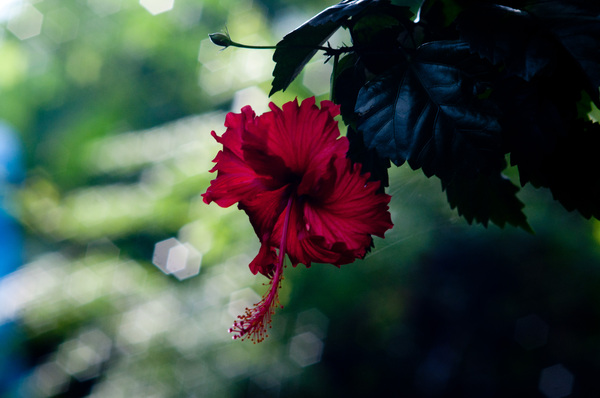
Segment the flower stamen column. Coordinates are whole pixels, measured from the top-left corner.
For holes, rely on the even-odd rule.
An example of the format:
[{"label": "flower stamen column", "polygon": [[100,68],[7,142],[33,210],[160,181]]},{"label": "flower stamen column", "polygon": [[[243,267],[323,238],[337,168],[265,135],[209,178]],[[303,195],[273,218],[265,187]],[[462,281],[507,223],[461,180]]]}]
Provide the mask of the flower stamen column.
[{"label": "flower stamen column", "polygon": [[233,326],[229,329],[229,333],[234,333],[233,338],[234,340],[239,338],[244,339],[249,336],[255,343],[263,341],[268,336],[267,331],[267,326],[271,329],[271,317],[274,313],[274,306],[281,306],[278,297],[278,290],[281,286],[281,281],[283,278],[283,267],[285,259],[285,250],[287,242],[287,234],[293,197],[290,195],[285,211],[285,216],[283,232],[279,249],[278,258],[274,273],[270,282],[271,287],[259,303],[256,303],[252,309],[246,308],[244,315],[239,315]]}]

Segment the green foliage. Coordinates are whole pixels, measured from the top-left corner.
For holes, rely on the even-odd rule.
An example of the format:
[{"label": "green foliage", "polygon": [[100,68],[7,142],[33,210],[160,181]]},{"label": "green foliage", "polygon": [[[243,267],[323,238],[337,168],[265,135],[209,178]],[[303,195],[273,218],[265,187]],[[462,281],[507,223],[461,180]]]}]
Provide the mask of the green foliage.
[{"label": "green foliage", "polygon": [[363,132],[366,146],[375,148],[380,155],[390,158],[397,166],[407,161],[415,169],[422,168],[427,176],[436,175],[443,179],[452,179],[456,174],[479,173],[488,174],[501,168],[504,160],[499,135],[500,127],[493,108],[485,101],[469,94],[484,88],[478,86],[477,75],[480,68],[479,58],[471,55],[467,46],[457,42],[432,42],[420,46],[413,56],[404,63],[370,80],[359,92],[355,110],[359,117],[357,128]]},{"label": "green foliage", "polygon": [[453,208],[457,208],[460,215],[464,216],[469,223],[474,220],[487,226],[489,219],[501,228],[507,223],[521,227],[532,234],[533,231],[527,222],[525,216],[521,211],[524,205],[515,195],[518,189],[510,180],[499,173],[492,176],[482,175],[467,177],[461,176],[456,178],[447,185],[446,190],[449,204]]},{"label": "green foliage", "polygon": [[[285,37],[279,44],[274,56],[275,66],[272,93],[285,88],[333,32],[341,27],[349,30],[353,46],[325,50],[326,55],[336,57],[332,78],[332,99],[340,105],[343,119],[350,127],[351,150],[349,155],[354,161],[363,162],[372,176],[386,181],[384,166],[388,160],[399,166],[406,162],[414,169],[422,169],[426,177],[437,176],[447,193],[449,205],[470,222],[474,220],[486,225],[490,220],[501,227],[508,223],[531,232],[517,195],[518,187],[502,175],[509,154],[511,165],[517,165],[521,186],[531,182],[537,187],[548,187],[567,210],[578,210],[586,218],[600,214],[599,181],[594,177],[595,167],[586,160],[571,160],[564,148],[578,148],[582,140],[591,145],[597,129],[589,120],[590,103],[599,104],[600,70],[600,6],[593,2],[559,0],[547,1],[536,0],[518,1],[426,0],[421,6],[417,21],[406,7],[386,1],[344,1],[325,10]],[[594,158],[590,151],[583,159]]]},{"label": "green foliage", "polygon": [[338,4],[328,8],[283,38],[277,45],[277,49],[272,58],[277,63],[273,72],[274,79],[272,84],[271,95],[280,90],[285,90],[315,54],[320,46],[328,39],[351,17],[372,6],[379,1],[355,0],[344,0]]}]

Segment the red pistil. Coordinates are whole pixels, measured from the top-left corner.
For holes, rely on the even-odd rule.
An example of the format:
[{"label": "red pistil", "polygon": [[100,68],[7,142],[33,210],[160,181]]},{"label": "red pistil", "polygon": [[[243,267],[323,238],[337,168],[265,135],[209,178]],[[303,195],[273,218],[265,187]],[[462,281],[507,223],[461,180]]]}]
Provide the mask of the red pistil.
[{"label": "red pistil", "polygon": [[233,340],[240,338],[244,341],[247,337],[255,342],[253,343],[261,342],[268,336],[267,331],[267,324],[271,329],[271,317],[275,312],[275,307],[279,306],[283,308],[280,304],[278,296],[278,289],[281,285],[285,255],[285,251],[287,240],[288,225],[293,201],[293,195],[290,195],[285,210],[285,215],[282,236],[280,244],[277,263],[272,277],[269,283],[271,287],[258,303],[254,304],[253,308],[246,308],[245,313],[238,316],[238,320],[235,320],[233,326],[229,329],[229,333],[234,333]]}]

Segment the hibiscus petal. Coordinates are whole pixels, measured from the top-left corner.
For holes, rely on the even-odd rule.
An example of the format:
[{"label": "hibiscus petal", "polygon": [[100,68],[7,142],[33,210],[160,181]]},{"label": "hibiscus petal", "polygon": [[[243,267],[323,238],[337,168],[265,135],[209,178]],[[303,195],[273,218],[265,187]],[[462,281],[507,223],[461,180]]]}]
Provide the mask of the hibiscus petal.
[{"label": "hibiscus petal", "polygon": [[248,125],[253,124],[256,117],[255,113],[250,106],[246,106],[241,109],[241,114],[231,112],[226,115],[225,123],[224,124],[227,129],[225,133],[219,138],[214,132],[212,134],[218,142],[222,144],[224,148],[227,148],[233,152],[238,158],[243,158],[242,147],[242,140]]},{"label": "hibiscus petal", "polygon": [[287,185],[276,190],[270,191],[264,191],[253,197],[245,199],[238,207],[243,210],[248,214],[250,221],[254,228],[257,235],[262,242],[270,240],[273,246],[279,246],[280,236],[276,237],[273,236],[273,230],[276,223],[280,218],[283,223],[283,212],[289,197],[289,186]]},{"label": "hibiscus petal", "polygon": [[269,153],[268,149],[264,140],[260,133],[256,133],[253,131],[259,131],[255,128],[249,128],[244,136],[242,147],[244,159],[247,163],[258,175],[269,176],[270,186],[275,189],[283,185],[287,184],[294,175],[292,171],[286,164],[285,158]]},{"label": "hibiscus petal", "polygon": [[347,250],[363,256],[371,242],[371,235],[383,236],[385,232],[393,226],[390,215],[388,211],[389,195],[377,193],[379,182],[368,182],[368,174],[360,175],[360,165],[352,166],[350,160],[343,158],[339,158],[330,164],[335,170],[336,180],[325,185],[317,194],[307,201],[303,209],[303,222],[310,227],[310,235],[323,237],[327,247],[332,249],[336,243],[343,243]]},{"label": "hibiscus petal", "polygon": [[[293,198],[290,204],[291,208],[289,218],[289,223],[285,248],[285,252],[288,256],[293,266],[301,263],[309,267],[312,262],[325,263],[337,263],[340,259],[340,252],[332,251],[323,238],[307,234],[306,228],[309,226],[304,223],[303,212],[303,203],[296,198]],[[280,216],[277,220],[272,230],[272,233],[269,238],[272,245],[276,245],[281,239],[285,222],[284,217]]]},{"label": "hibiscus petal", "polygon": [[[261,152],[280,159],[284,161],[292,176],[300,177],[311,168],[325,168],[331,156],[345,156],[348,149],[348,143],[346,139],[338,139],[340,135],[338,125],[334,118],[339,112],[339,108],[328,101],[324,101],[325,105],[320,110],[315,104],[314,96],[305,100],[299,106],[297,100],[284,104],[281,110],[271,102],[270,107],[271,111],[257,117],[252,133],[258,146],[253,147],[254,153]],[[253,168],[263,170],[274,166],[266,164],[267,158],[246,156]]]},{"label": "hibiscus petal", "polygon": [[249,265],[251,272],[256,275],[259,272],[264,275],[268,277],[273,277],[274,268],[278,258],[275,248],[271,246],[267,243],[263,242],[259,251],[259,252]]},{"label": "hibiscus petal", "polygon": [[241,114],[229,113],[226,117],[225,125],[228,129],[220,138],[214,131],[211,133],[215,140],[223,145],[223,150],[219,152],[213,161],[216,163],[211,172],[217,171],[217,178],[212,181],[206,192],[202,195],[205,203],[215,202],[222,207],[228,207],[249,197],[253,197],[270,185],[267,177],[258,175],[243,158],[243,153],[241,144],[246,125],[254,119],[255,115],[250,107],[244,107]]}]

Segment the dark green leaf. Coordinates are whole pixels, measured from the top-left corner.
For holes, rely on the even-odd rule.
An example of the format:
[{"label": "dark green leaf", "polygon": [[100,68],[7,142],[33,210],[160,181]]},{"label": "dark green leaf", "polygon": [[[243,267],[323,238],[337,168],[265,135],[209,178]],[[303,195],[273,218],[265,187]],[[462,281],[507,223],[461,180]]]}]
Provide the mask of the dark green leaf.
[{"label": "dark green leaf", "polygon": [[596,1],[580,0],[547,0],[543,1],[534,1],[526,8],[534,17],[538,18],[546,29],[550,32],[576,63],[585,77],[586,81],[585,89],[596,103],[600,104],[598,90],[600,83],[600,2]]},{"label": "dark green leaf", "polygon": [[555,44],[552,38],[528,12],[494,4],[490,5],[485,4],[472,7],[462,13],[457,23],[462,39],[467,42],[473,50],[496,65],[503,65],[509,75],[516,75],[529,80],[540,73],[553,67],[556,56]]},{"label": "dark green leaf", "polygon": [[580,120],[573,125],[568,136],[559,141],[556,152],[547,157],[532,182],[536,185],[549,187],[555,199],[559,201],[569,211],[577,210],[586,218],[594,217],[600,220],[600,163],[598,159],[598,148],[600,148],[600,125],[589,121]]},{"label": "dark green leaf", "polygon": [[546,74],[555,73],[556,62],[565,62],[563,58],[569,58],[576,68],[572,74],[562,78],[578,80],[573,84],[579,84],[585,89],[595,102],[599,104],[598,89],[600,82],[600,17],[600,3],[595,1],[566,0],[537,0],[516,2],[521,9],[493,4],[475,3],[466,8],[459,16],[457,26],[461,34],[461,38],[469,43],[472,49],[496,64],[504,64],[508,73],[520,76],[528,80],[541,73]]},{"label": "dark green leaf", "polygon": [[410,20],[413,15],[409,8],[389,5],[383,5],[377,8],[366,11],[358,17],[352,19],[350,29],[354,50],[359,56],[362,63],[371,74],[381,74],[400,62],[402,58],[401,48],[409,48],[414,50],[417,46],[413,30],[416,25]]},{"label": "dark green leaf", "polygon": [[354,112],[357,97],[359,92],[366,80],[365,73],[365,69],[356,53],[352,53],[342,56],[338,61],[334,63],[334,67],[332,77],[331,98],[336,104],[340,105],[342,118],[346,125],[354,125],[356,121],[356,116]]},{"label": "dark green leaf", "polygon": [[347,20],[369,7],[374,7],[388,2],[381,0],[345,0],[326,9],[284,37],[278,44],[273,56],[276,65],[273,72],[274,78],[272,84],[271,95],[280,90],[285,90],[315,54],[318,46],[322,46],[329,37],[345,24]]},{"label": "dark green leaf", "polygon": [[528,232],[533,233],[533,231],[527,222],[526,217],[522,211],[524,204],[515,196],[519,189],[507,178],[498,173],[490,176],[480,175],[476,177],[456,178],[447,184],[446,191],[449,203],[452,208],[457,208],[459,215],[463,215],[470,224],[474,220],[486,226],[490,220],[502,228],[507,223],[522,228]]},{"label": "dark green leaf", "polygon": [[[492,100],[504,111],[501,123],[503,130],[503,138],[506,152],[510,152],[510,160],[512,165],[518,166],[521,185],[525,185],[540,166],[544,159],[556,149],[557,140],[566,134],[571,119],[578,114],[568,111],[568,107],[574,106],[575,101],[571,96],[568,89],[562,90],[556,102],[551,95],[543,95],[543,89],[516,77],[502,80],[503,82],[492,91]],[[565,104],[558,101],[562,99],[566,99]]]},{"label": "dark green leaf", "polygon": [[518,166],[522,186],[533,177],[538,185],[546,185],[545,174],[538,171],[543,160],[554,151],[557,140],[564,136],[575,119],[581,116],[579,107],[582,90],[597,103],[600,79],[600,20],[596,17],[600,12],[598,2],[562,1],[522,1],[521,10],[498,5],[480,4],[470,7],[461,14],[457,25],[463,39],[468,42],[472,49],[495,64],[502,66],[506,76],[518,75],[530,83],[514,79],[504,79],[493,89],[492,98],[503,112],[502,122],[506,151],[511,152],[511,163]]},{"label": "dark green leaf", "polygon": [[422,5],[419,12],[420,20],[421,21],[427,24],[431,31],[447,27],[453,23],[462,10],[463,6],[459,5],[460,1],[452,0],[425,0]]},{"label": "dark green leaf", "polygon": [[370,173],[370,180],[374,180],[381,181],[381,191],[389,185],[388,172],[390,165],[389,159],[380,157],[375,149],[368,149],[365,145],[362,133],[357,132],[354,127],[356,117],[354,109],[358,93],[365,81],[365,71],[356,53],[351,53],[343,56],[334,64],[334,68],[332,76],[332,88],[331,92],[333,101],[340,105],[342,118],[348,127],[346,135],[350,144],[347,155],[353,162],[362,164],[362,173],[366,172]]},{"label": "dark green leaf", "polygon": [[389,159],[380,157],[375,149],[369,149],[365,146],[362,134],[351,127],[349,127],[347,133],[347,137],[350,143],[349,149],[347,155],[353,162],[362,164],[361,173],[370,172],[370,180],[381,181],[381,191],[389,185],[388,170],[390,163]]},{"label": "dark green leaf", "polygon": [[403,64],[367,83],[359,94],[356,107],[358,129],[363,134],[367,147],[376,149],[380,156],[388,157],[399,166],[406,160],[413,169],[422,168],[427,176],[435,175],[441,178],[442,188],[446,189],[450,205],[456,208],[470,223],[474,220],[486,225],[490,220],[501,227],[508,223],[532,232],[522,211],[523,205],[516,197],[518,188],[508,180],[502,177],[500,172],[505,167],[504,152],[500,123],[500,115],[487,97],[492,89],[490,77],[486,71],[492,69],[491,64],[470,53],[467,43],[453,42],[431,42],[422,46]]},{"label": "dark green leaf", "polygon": [[504,165],[499,123],[493,109],[487,101],[477,98],[485,89],[484,81],[477,78],[484,73],[485,67],[479,58],[470,54],[467,44],[458,42],[433,42],[422,45],[406,63],[367,83],[358,96],[356,111],[359,116],[358,129],[363,133],[367,147],[376,149],[381,156],[388,157],[398,166],[407,160],[413,169],[422,168],[427,176],[436,175],[447,181],[456,173],[476,175],[480,173],[488,174],[501,171]]},{"label": "dark green leaf", "polygon": [[355,23],[353,27],[353,41],[355,45],[357,44],[373,42],[374,38],[376,40],[380,31],[391,30],[397,29],[401,22],[396,18],[388,13],[379,13],[368,15],[362,18]]}]

